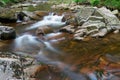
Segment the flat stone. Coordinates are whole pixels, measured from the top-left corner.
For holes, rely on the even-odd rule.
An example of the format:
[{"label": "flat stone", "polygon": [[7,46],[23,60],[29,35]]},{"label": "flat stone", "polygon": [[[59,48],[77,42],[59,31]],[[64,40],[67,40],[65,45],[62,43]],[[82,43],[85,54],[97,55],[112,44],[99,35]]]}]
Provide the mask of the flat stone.
[{"label": "flat stone", "polygon": [[106,28],[102,29],[97,33],[90,36],[94,37],[104,37],[108,32]]},{"label": "flat stone", "polygon": [[111,12],[115,15],[119,13],[119,11],[118,10],[114,10]]},{"label": "flat stone", "polygon": [[84,39],[83,37],[74,37],[74,40],[76,40],[80,41]]},{"label": "flat stone", "polygon": [[98,20],[94,21],[88,20],[90,21],[85,22],[82,26],[82,28],[87,28],[88,30],[89,32],[89,30],[98,29],[104,27],[105,27],[105,23]]},{"label": "flat stone", "polygon": [[45,11],[36,11],[34,12],[37,16],[42,17],[49,14],[49,12]]},{"label": "flat stone", "polygon": [[82,19],[87,20],[87,18],[93,14],[95,12],[96,8],[90,7],[83,7],[85,8],[80,8],[78,12],[77,14],[76,12],[76,17],[80,17]]},{"label": "flat stone", "polygon": [[120,32],[120,30],[116,30],[112,33],[116,34]]},{"label": "flat stone", "polygon": [[103,17],[95,16],[91,16],[87,19],[89,20],[96,21],[96,20],[103,21],[104,23],[104,18]]},{"label": "flat stone", "polygon": [[62,32],[74,33],[74,30],[75,32],[74,26],[70,25],[68,25],[60,29],[61,33]]},{"label": "flat stone", "polygon": [[37,20],[39,20],[39,17],[33,12],[26,11],[23,11],[21,12],[32,19]]}]

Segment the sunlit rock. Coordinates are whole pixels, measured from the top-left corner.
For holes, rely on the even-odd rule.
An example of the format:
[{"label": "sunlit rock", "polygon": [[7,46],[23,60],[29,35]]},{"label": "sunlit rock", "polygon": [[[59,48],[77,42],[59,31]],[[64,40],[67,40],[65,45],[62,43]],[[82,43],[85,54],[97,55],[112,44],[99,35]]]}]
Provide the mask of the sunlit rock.
[{"label": "sunlit rock", "polygon": [[79,26],[81,23],[81,21],[85,21],[83,22],[87,21],[90,16],[95,12],[96,8],[92,7],[84,7],[86,8],[81,8],[77,10],[79,11],[75,14],[76,16],[76,20]]},{"label": "sunlit rock", "polygon": [[112,33],[116,34],[120,32],[120,30],[116,30]]},{"label": "sunlit rock", "polygon": [[21,64],[19,58],[21,57],[14,55],[16,54],[14,54],[7,52],[2,53],[1,51],[0,55],[1,53],[0,60],[0,75],[1,73],[0,78],[2,80],[14,79],[19,80],[17,79],[22,79],[22,73],[23,75],[21,68],[22,65]]},{"label": "sunlit rock", "polygon": [[33,12],[26,11],[22,11],[21,13],[32,19],[37,20],[39,20],[39,17]]},{"label": "sunlit rock", "polygon": [[74,26],[70,25],[68,25],[60,29],[60,32],[63,32],[74,33],[75,29]]},{"label": "sunlit rock", "polygon": [[[103,8],[100,8],[96,11],[103,17],[104,17],[107,22],[107,24],[119,24],[120,22],[118,18],[114,15],[113,15],[111,11],[105,7],[101,7]],[[107,13],[107,14],[106,15],[106,13]]]},{"label": "sunlit rock", "polygon": [[103,17],[95,16],[89,16],[88,20],[96,21],[97,20],[104,22],[105,21]]},{"label": "sunlit rock", "polygon": [[118,15],[119,11],[118,10],[114,10],[111,12],[115,15]]},{"label": "sunlit rock", "polygon": [[45,11],[36,11],[34,12],[37,16],[42,17],[43,17],[49,14],[49,12]]},{"label": "sunlit rock", "polygon": [[27,57],[23,56],[19,55],[21,54],[18,55],[17,53],[5,52],[0,52],[0,75],[1,73],[0,78],[2,80],[25,80],[23,79],[28,80],[27,78],[30,76],[26,75],[27,73],[24,69],[27,67],[31,66],[34,62],[34,59],[32,58]]}]

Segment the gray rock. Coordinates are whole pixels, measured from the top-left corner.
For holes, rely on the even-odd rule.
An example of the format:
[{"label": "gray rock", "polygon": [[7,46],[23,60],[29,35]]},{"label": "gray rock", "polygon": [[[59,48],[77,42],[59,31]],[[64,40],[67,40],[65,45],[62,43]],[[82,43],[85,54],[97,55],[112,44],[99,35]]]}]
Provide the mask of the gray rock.
[{"label": "gray rock", "polygon": [[5,40],[14,39],[16,37],[16,33],[14,28],[6,26],[0,26],[0,39]]},{"label": "gray rock", "polygon": [[74,33],[75,29],[74,26],[70,25],[68,25],[60,29],[61,33],[62,32]]},{"label": "gray rock", "polygon": [[104,22],[104,18],[103,17],[95,16],[91,16],[87,19],[90,20],[94,21],[98,20]]},{"label": "gray rock", "polygon": [[88,31],[95,29],[105,28],[105,26],[106,26],[104,22],[99,21],[95,20],[97,21],[92,21],[90,20],[86,22],[80,27],[85,28],[87,28]]},{"label": "gray rock", "polygon": [[120,30],[116,30],[112,33],[116,34],[120,32]]},{"label": "gray rock", "polygon": [[74,37],[79,37],[77,36],[81,37],[84,37],[87,33],[87,29],[80,29],[76,31],[74,35]]},{"label": "gray rock", "polygon": [[81,19],[83,21],[86,21],[89,17],[90,16],[96,11],[96,8],[90,7],[83,7],[85,8],[80,8],[76,14],[75,14],[77,21],[78,25],[79,24],[81,23]]},{"label": "gray rock", "polygon": [[[90,21],[85,22],[83,25],[78,28],[79,29],[75,31],[74,38],[78,40],[80,40],[85,39],[83,38],[87,36],[96,37],[103,37],[109,32],[108,28],[105,24],[105,23],[98,20],[94,21],[88,20]],[[110,29],[111,31],[111,28]]]},{"label": "gray rock", "polygon": [[26,11],[22,11],[22,13],[26,15],[28,17],[35,20],[39,20],[39,17],[33,12]]},{"label": "gray rock", "polygon": [[11,80],[12,79],[17,80],[22,79],[21,65],[19,58],[19,57],[14,54],[7,52],[3,52],[5,53],[1,53],[0,60],[0,79],[3,80]]},{"label": "gray rock", "polygon": [[106,28],[102,28],[104,29],[99,30],[99,32],[90,36],[94,37],[104,37],[108,32]]},{"label": "gray rock", "polygon": [[11,6],[11,8],[20,8],[24,7],[35,6],[33,7],[37,6],[37,4],[29,3],[25,3],[23,4],[19,4]]},{"label": "gray rock", "polygon": [[[108,25],[109,24],[116,24],[120,23],[118,18],[114,15],[113,14],[110,10],[105,7],[101,7],[103,8],[100,8],[96,11],[103,17],[104,17]],[[106,13],[107,13],[107,14],[106,15]]]},{"label": "gray rock", "polygon": [[115,15],[116,15],[120,12],[118,10],[114,10],[111,12]]},{"label": "gray rock", "polygon": [[120,23],[116,24],[109,24],[107,25],[110,29],[110,27],[114,30],[120,30]]},{"label": "gray rock", "polygon": [[29,77],[31,76],[28,76],[26,70],[25,69],[33,65],[33,64],[35,60],[34,59],[29,57],[30,58],[23,56],[21,56],[16,53],[6,52],[0,52],[0,79],[3,80],[29,80]]},{"label": "gray rock", "polygon": [[85,37],[81,37],[77,36],[78,37],[74,37],[74,40],[82,41],[84,38]]}]

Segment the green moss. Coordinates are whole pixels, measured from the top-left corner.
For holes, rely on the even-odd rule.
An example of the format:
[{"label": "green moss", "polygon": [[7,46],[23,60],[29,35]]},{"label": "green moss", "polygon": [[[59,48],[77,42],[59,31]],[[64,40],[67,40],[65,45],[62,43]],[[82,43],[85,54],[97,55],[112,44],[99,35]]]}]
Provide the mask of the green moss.
[{"label": "green moss", "polygon": [[28,11],[33,11],[40,10],[49,11],[51,8],[51,4],[45,3],[43,4],[39,4],[38,6],[34,7],[35,6],[30,6],[28,7]]}]

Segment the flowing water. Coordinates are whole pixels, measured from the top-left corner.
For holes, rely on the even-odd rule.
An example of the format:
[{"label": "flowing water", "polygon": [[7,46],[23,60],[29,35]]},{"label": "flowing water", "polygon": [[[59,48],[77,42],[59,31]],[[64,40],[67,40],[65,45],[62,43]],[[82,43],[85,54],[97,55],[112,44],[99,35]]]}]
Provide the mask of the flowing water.
[{"label": "flowing water", "polygon": [[65,15],[60,16],[53,14],[55,13],[50,13],[49,15],[44,17],[43,20],[36,23],[31,26],[32,27],[27,28],[27,30],[33,29],[44,26],[49,26],[53,28],[59,28],[65,25],[66,23],[67,22],[62,22],[62,20],[64,16]]},{"label": "flowing water", "polygon": [[[104,38],[96,39],[92,39],[80,42],[78,41],[74,41],[71,39],[72,35],[71,34],[56,32],[45,34],[45,36],[46,40],[43,40],[36,36],[35,33],[36,28],[41,27],[41,28],[45,26],[46,25],[53,28],[54,29],[59,28],[65,25],[66,23],[67,22],[62,22],[64,15],[59,16],[52,13],[47,16],[44,17],[43,20],[39,21],[34,24],[30,24],[25,26],[16,26],[17,35],[18,35],[16,39],[14,40],[2,41],[0,42],[1,46],[0,47],[0,51],[6,51],[17,52],[30,55],[37,55],[36,58],[37,61],[45,64],[57,66],[61,71],[63,73],[71,79],[71,80],[97,80],[97,78],[95,74],[93,73],[96,64],[93,64],[97,61],[98,57],[102,54],[103,55],[107,54],[116,55],[120,56],[120,35],[118,34],[110,34],[108,35]],[[56,79],[52,79],[53,76],[58,75],[56,74],[55,73],[51,78],[50,76],[48,80],[58,80]],[[60,80],[66,80],[64,79],[57,79]],[[85,73],[87,76],[87,77],[84,75]],[[102,66],[103,68],[103,65],[99,65]],[[89,76],[89,79],[88,78]]]}]

